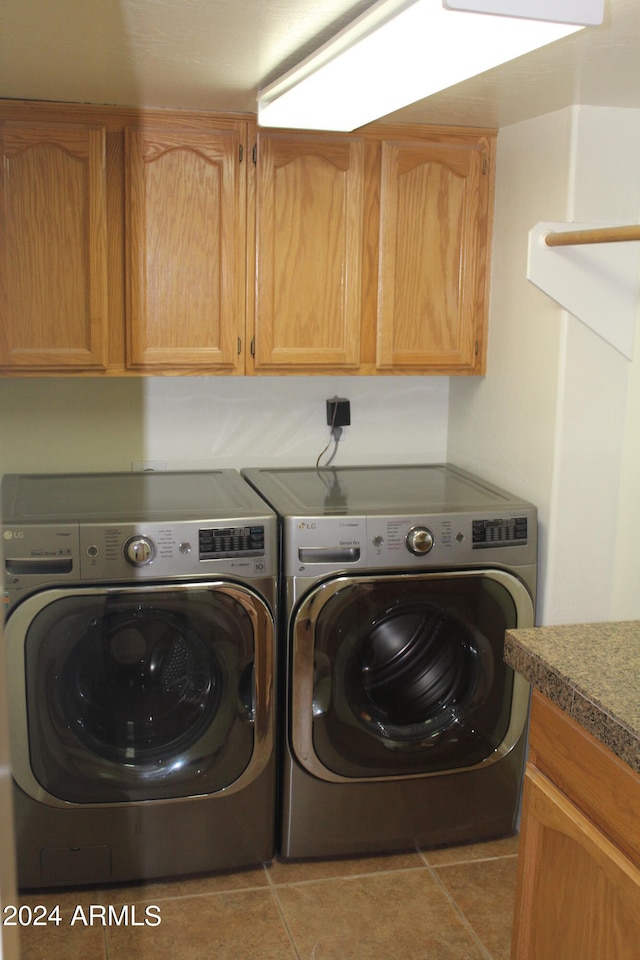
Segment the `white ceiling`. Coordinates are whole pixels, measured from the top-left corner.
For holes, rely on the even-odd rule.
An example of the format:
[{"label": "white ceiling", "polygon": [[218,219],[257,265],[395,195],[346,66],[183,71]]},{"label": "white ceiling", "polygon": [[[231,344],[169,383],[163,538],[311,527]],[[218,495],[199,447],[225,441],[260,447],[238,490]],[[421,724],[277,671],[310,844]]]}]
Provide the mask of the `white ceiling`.
[{"label": "white ceiling", "polygon": [[[0,97],[124,104],[222,111],[255,112],[256,90],[304,57],[366,9],[373,0],[80,0],[2,0],[0,7]],[[488,73],[419,102],[393,115],[396,120],[488,126],[504,126],[576,103],[640,108],[640,0],[606,0],[605,22]]]}]

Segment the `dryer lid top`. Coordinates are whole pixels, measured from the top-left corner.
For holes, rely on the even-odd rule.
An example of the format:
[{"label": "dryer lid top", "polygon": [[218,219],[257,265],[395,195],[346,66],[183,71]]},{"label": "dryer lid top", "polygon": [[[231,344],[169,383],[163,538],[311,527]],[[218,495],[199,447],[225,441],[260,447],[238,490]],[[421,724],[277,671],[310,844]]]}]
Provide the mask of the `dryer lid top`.
[{"label": "dryer lid top", "polygon": [[430,464],[424,465],[374,466],[327,468],[248,468],[241,472],[282,516],[365,515],[460,513],[519,507],[532,508],[531,504],[450,464]]}]

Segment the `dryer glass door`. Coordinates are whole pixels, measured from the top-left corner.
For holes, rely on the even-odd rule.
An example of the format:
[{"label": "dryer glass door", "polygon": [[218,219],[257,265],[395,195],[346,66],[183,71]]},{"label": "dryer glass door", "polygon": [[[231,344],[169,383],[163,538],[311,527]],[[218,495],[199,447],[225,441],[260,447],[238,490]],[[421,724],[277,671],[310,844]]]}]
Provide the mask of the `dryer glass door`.
[{"label": "dryer glass door", "polygon": [[[521,733],[526,719],[526,701],[518,703],[519,715],[514,717],[514,675],[503,659],[504,632],[532,617],[531,599],[521,582],[508,574],[484,572],[340,578],[325,584],[304,601],[295,621],[291,679],[293,745],[297,758],[317,775],[330,779],[417,775],[473,767],[509,749]],[[304,674],[310,661],[314,664],[312,680]]]},{"label": "dryer glass door", "polygon": [[220,583],[179,587],[61,591],[46,591],[27,600],[7,622],[7,638],[16,659],[22,646],[24,676],[15,678],[21,695],[14,695],[11,707],[17,730],[23,730],[30,771],[21,786],[31,793],[30,776],[51,797],[78,803],[112,802],[198,795],[218,791],[234,783],[252,763],[258,730],[265,730],[264,718],[257,717],[256,670],[261,678],[270,667],[269,651],[273,643],[272,620],[265,604],[249,591],[234,585]]}]

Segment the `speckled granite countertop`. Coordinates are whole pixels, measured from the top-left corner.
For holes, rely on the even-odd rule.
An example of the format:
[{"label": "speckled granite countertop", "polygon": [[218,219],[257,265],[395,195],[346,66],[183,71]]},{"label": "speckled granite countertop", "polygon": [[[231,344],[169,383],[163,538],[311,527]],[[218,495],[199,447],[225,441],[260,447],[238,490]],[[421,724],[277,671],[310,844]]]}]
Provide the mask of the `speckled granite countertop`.
[{"label": "speckled granite countertop", "polygon": [[640,772],[640,621],[617,622],[507,630],[505,645],[505,661],[518,673],[636,771]]}]

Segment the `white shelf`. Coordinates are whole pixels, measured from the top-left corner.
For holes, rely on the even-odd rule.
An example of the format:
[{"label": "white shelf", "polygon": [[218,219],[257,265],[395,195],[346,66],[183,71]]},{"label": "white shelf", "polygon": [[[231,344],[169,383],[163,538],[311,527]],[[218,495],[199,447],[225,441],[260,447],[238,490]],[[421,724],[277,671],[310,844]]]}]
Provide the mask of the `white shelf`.
[{"label": "white shelf", "polygon": [[634,339],[638,306],[640,298],[640,240],[625,240],[621,242],[595,242],[573,245],[549,246],[545,241],[546,234],[621,226],[617,224],[540,222],[529,231],[529,242],[527,276],[536,286],[585,324],[628,359],[633,359]]}]

